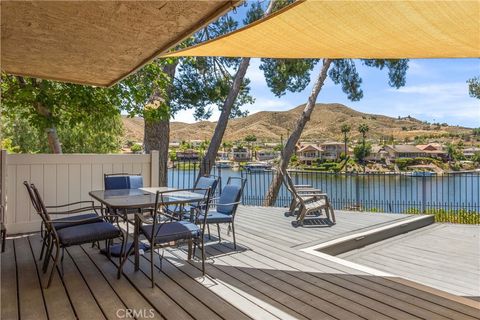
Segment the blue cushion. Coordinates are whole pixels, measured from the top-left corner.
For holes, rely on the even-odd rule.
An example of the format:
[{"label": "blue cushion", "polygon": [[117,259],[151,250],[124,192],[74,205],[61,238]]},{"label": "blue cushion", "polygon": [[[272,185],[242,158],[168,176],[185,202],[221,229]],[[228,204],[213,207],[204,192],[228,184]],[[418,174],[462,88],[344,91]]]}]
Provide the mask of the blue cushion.
[{"label": "blue cushion", "polygon": [[143,177],[141,176],[135,175],[133,176],[129,176],[129,189],[138,189],[143,187]]},{"label": "blue cushion", "polygon": [[[89,213],[91,214],[84,214],[66,217],[52,220],[52,223],[56,230],[59,230],[64,228],[73,226],[78,225],[91,223],[98,222],[102,222],[103,220],[101,217],[94,213]],[[73,222],[71,221],[80,220],[86,220],[84,219],[88,219],[88,221],[80,222]]]},{"label": "blue cushion", "polygon": [[[218,201],[216,211],[220,213],[229,214],[233,214],[233,212],[235,205],[230,204],[239,201],[241,194],[241,187],[237,185],[234,185],[230,184],[228,185],[227,185],[223,188],[222,193]],[[226,205],[221,205],[223,204],[228,204]]]},{"label": "blue cushion", "polygon": [[107,222],[95,222],[97,223],[92,223],[80,225],[64,228],[58,231],[57,231],[60,241],[63,246],[67,246],[76,245],[98,241],[117,238],[121,235],[121,231],[116,227],[112,224]]},{"label": "blue cushion", "polygon": [[[193,223],[185,221],[179,221],[177,222],[169,222],[156,225],[154,234],[156,234],[155,243],[159,244],[184,239],[198,238],[201,232],[199,227]],[[153,225],[142,225],[140,229],[143,234],[148,238],[151,239],[152,235]]]},{"label": "blue cushion", "polygon": [[143,186],[143,178],[144,177],[135,175],[129,176],[127,175],[123,176],[119,175],[117,176],[113,175],[115,176],[106,176],[104,181],[105,185],[105,190],[124,189],[135,189],[142,188]]},{"label": "blue cushion", "polygon": [[129,177],[127,176],[106,176],[105,179],[105,190],[125,189],[129,189]]},{"label": "blue cushion", "polygon": [[[233,216],[229,214],[220,213],[216,211],[209,211],[207,214],[207,218],[206,222],[207,224],[214,223],[227,223],[232,222],[233,218]],[[203,214],[199,216],[197,221],[202,224],[204,220],[204,215]]]},{"label": "blue cushion", "polygon": [[200,177],[195,186],[195,188],[200,189],[206,189],[211,188],[211,191],[214,192],[217,184],[218,182],[218,180],[212,177]]}]

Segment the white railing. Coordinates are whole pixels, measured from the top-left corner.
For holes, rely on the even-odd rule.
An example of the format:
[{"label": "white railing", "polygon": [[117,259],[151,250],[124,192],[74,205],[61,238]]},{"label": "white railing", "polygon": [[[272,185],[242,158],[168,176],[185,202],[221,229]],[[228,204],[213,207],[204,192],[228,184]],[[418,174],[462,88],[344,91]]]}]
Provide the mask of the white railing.
[{"label": "white railing", "polygon": [[27,181],[35,184],[41,193],[46,205],[58,205],[77,201],[92,200],[88,195],[89,191],[104,189],[103,174],[112,173],[121,173],[142,174],[145,186],[158,186],[158,174],[159,162],[158,151],[154,151],[150,154],[63,154],[59,155],[53,154],[9,154],[2,150],[1,173],[1,203],[5,208],[4,220],[8,234],[30,232],[39,230],[40,219],[32,207],[28,194],[22,182]]}]

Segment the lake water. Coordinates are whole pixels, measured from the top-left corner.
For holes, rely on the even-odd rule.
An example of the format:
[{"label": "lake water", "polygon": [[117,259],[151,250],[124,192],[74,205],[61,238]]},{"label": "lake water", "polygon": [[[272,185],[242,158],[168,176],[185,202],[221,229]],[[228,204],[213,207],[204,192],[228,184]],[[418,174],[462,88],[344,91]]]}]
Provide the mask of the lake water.
[{"label": "lake water", "polygon": [[[327,193],[336,209],[347,209],[359,205],[364,210],[401,213],[408,210],[441,209],[467,210],[480,212],[480,173],[450,174],[441,176],[423,177],[414,177],[396,174],[385,174],[381,173],[364,175],[346,174],[339,174],[316,172],[294,171],[291,175],[296,184],[309,184]],[[244,204],[255,205],[262,205],[265,194],[268,189],[273,173],[269,171],[248,173],[244,170],[216,169],[215,175],[220,176],[224,185],[229,177],[242,177],[247,179],[247,183],[243,198]],[[184,188],[192,187],[198,171],[194,170],[169,169],[169,186]],[[282,186],[276,205],[281,206],[287,206],[290,200],[290,196],[286,189]]]}]

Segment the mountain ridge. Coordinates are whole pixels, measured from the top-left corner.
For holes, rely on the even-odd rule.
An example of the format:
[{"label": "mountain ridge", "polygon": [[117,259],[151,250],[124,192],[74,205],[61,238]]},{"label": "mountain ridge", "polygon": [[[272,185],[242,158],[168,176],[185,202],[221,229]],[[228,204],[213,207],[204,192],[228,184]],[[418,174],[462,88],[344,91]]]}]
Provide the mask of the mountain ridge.
[{"label": "mountain ridge", "polygon": [[[411,117],[403,117],[395,118],[378,114],[371,114],[360,112],[341,104],[335,103],[324,104],[318,103],[315,108],[302,134],[302,140],[309,141],[320,141],[343,140],[340,128],[344,124],[349,124],[352,129],[350,135],[353,139],[360,137],[357,128],[360,123],[366,123],[370,129],[368,136],[375,139],[393,136],[396,140],[412,139],[416,136],[429,135],[439,135],[453,133],[468,133],[471,129],[455,126],[429,124]],[[224,140],[229,141],[243,140],[247,135],[254,134],[259,141],[270,142],[280,142],[281,138],[286,139],[294,127],[305,106],[304,104],[286,111],[262,111],[243,118],[231,119],[226,130]],[[191,123],[172,121],[170,125],[170,141],[209,140],[215,128],[216,122],[210,121],[203,121]],[[143,119],[122,117],[125,129],[125,139],[139,142],[143,141]]]}]

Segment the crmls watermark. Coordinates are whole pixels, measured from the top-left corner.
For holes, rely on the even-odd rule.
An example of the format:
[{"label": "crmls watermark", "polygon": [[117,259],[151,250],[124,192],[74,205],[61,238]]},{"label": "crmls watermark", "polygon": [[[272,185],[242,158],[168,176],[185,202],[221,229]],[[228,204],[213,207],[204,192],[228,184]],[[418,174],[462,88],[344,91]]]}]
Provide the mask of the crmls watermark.
[{"label": "crmls watermark", "polygon": [[154,309],[118,309],[116,312],[116,316],[120,319],[130,319],[137,318],[150,319],[155,317]]}]

